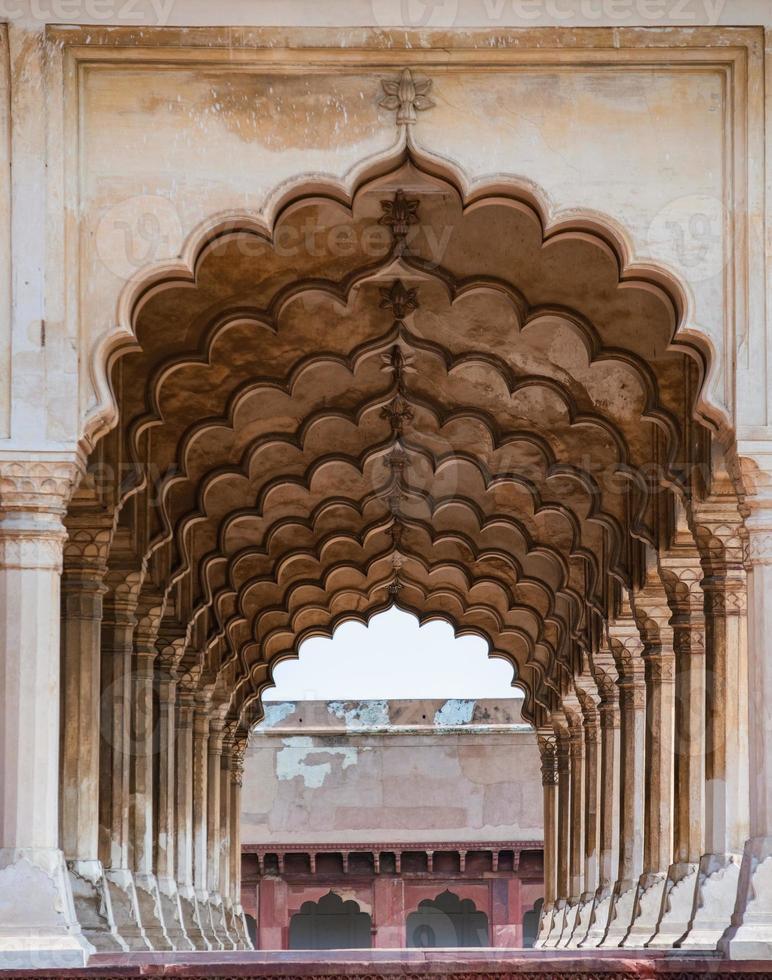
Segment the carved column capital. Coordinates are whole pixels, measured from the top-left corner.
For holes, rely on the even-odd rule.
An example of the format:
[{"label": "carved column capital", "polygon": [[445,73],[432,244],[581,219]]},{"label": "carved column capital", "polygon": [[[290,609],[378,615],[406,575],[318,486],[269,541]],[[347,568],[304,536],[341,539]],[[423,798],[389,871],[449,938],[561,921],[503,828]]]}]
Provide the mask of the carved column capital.
[{"label": "carved column capital", "polygon": [[541,763],[542,781],[543,785],[557,785],[557,739],[555,734],[539,732],[537,738],[537,743],[541,758]]},{"label": "carved column capital", "polygon": [[72,453],[58,459],[46,458],[30,458],[11,460],[0,458],[0,512],[7,514],[17,512],[35,512],[63,516],[71,496],[84,472],[84,462],[78,454]]}]

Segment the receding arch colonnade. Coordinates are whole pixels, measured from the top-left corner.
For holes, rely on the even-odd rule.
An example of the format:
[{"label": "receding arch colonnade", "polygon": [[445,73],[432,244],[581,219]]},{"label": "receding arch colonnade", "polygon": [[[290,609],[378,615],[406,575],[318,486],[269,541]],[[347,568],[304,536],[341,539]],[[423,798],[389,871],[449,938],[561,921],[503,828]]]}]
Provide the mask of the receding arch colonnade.
[{"label": "receding arch colonnade", "polygon": [[656,269],[629,268],[621,240],[597,223],[579,220],[546,229],[536,202],[504,181],[470,191],[410,143],[362,179],[350,200],[336,187],[313,183],[286,196],[269,228],[241,220],[213,226],[199,241],[192,273],[162,267],[132,295],[133,339],[112,352],[110,371],[118,422],[97,444],[67,511],[62,594],[63,735],[60,834],[82,935],[98,949],[244,948],[248,943],[239,897],[239,787],[244,748],[277,662],[295,655],[302,639],[397,604],[425,620],[437,616],[487,639],[492,655],[509,660],[540,742],[545,800],[546,892],[538,944],[545,947],[717,945],[730,926],[749,821],[745,510],[729,437],[700,397],[711,352],[682,325],[685,302],[678,284]]}]

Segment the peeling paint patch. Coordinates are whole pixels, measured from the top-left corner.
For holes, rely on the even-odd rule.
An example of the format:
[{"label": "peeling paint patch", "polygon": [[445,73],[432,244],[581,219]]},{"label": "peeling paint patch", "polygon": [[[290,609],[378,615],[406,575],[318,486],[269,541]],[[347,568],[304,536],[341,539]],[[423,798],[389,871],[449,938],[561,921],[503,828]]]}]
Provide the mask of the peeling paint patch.
[{"label": "peeling paint patch", "polygon": [[297,705],[293,702],[264,703],[264,717],[260,727],[267,728],[273,727],[279,724],[294,712]]},{"label": "peeling paint patch", "polygon": [[329,702],[328,710],[338,718],[345,719],[346,729],[370,728],[390,725],[389,705],[387,700],[366,700],[349,702],[337,701]]},{"label": "peeling paint patch", "polygon": [[440,709],[436,711],[434,718],[434,724],[439,727],[468,724],[472,719],[476,701],[471,699],[448,699]]},{"label": "peeling paint patch", "polygon": [[332,761],[310,761],[309,756],[318,759],[327,756],[340,758],[342,770],[358,763],[359,750],[355,747],[319,747],[311,737],[293,737],[282,740],[284,747],[276,754],[276,775],[281,780],[291,780],[298,776],[302,778],[306,788],[317,789],[323,785],[325,780],[332,772]]}]

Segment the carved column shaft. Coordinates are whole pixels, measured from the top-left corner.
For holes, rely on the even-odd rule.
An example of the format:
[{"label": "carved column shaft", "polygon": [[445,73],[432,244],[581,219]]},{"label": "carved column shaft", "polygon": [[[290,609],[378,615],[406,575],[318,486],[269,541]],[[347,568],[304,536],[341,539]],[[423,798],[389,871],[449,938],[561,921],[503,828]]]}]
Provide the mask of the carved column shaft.
[{"label": "carved column shaft", "polygon": [[541,758],[541,766],[544,808],[544,903],[546,908],[552,908],[557,897],[557,815],[556,810],[557,776],[556,740],[554,735],[539,733],[538,742]]},{"label": "carved column shaft", "polygon": [[130,865],[130,777],[131,709],[133,690],[132,673],[133,637],[135,625],[136,596],[110,593],[105,601],[102,621],[100,782],[99,801],[100,840],[99,845],[100,859],[106,868],[127,869]]},{"label": "carved column shaft", "polygon": [[556,734],[557,742],[556,754],[557,762],[557,846],[556,881],[557,899],[565,899],[569,896],[571,814],[570,797],[571,775],[569,740],[567,734]]},{"label": "carved column shaft", "polygon": [[642,674],[637,667],[628,664],[624,667],[618,683],[620,694],[621,756],[620,791],[619,868],[618,876],[620,881],[637,882],[643,867],[645,754],[645,688]]},{"label": "carved column shaft", "polygon": [[153,707],[154,665],[156,650],[139,642],[135,651],[133,667],[132,742],[131,773],[131,829],[132,869],[139,874],[150,876],[153,872],[154,846],[153,819],[153,779],[154,757],[153,730],[154,720]]},{"label": "carved column shaft", "polygon": [[200,900],[205,900],[207,896],[207,845],[208,783],[209,713],[210,709],[208,700],[204,699],[197,702],[195,710],[193,734],[193,856],[194,882],[197,895]]},{"label": "carved column shaft", "polygon": [[231,792],[233,756],[233,743],[232,738],[226,738],[223,743],[220,776],[220,846],[219,869],[219,885],[221,894],[224,900],[231,898],[231,863],[230,859],[231,841]]},{"label": "carved column shaft", "polygon": [[99,850],[100,701],[100,648],[104,565],[97,559],[90,568],[82,562],[73,567],[68,561],[62,581],[62,626],[63,714],[62,722],[61,829],[62,847],[68,860],[97,861]]},{"label": "carved column shaft", "polygon": [[643,869],[646,873],[666,872],[670,864],[672,852],[673,768],[674,700],[674,658],[671,653],[659,652],[645,655],[646,711],[646,762],[645,823]]},{"label": "carved column shaft", "polygon": [[230,805],[230,875],[231,895],[234,906],[237,910],[241,909],[241,793],[243,774],[243,758],[244,746],[234,751],[232,766],[232,777],[230,789],[231,796]]},{"label": "carved column shaft", "polygon": [[60,582],[65,534],[62,518],[80,469],[74,456],[65,460],[0,460],[0,960],[13,968],[34,968],[55,961],[57,965],[83,967],[85,943],[75,916],[71,887],[59,843],[60,735]]},{"label": "carved column shaft", "polygon": [[195,709],[192,696],[189,692],[178,691],[178,702],[176,716],[176,873],[178,886],[188,892],[193,886],[193,796],[194,774],[193,739],[193,724]]},{"label": "carved column shaft", "polygon": [[748,740],[747,585],[744,571],[741,566],[718,568],[714,566],[703,582],[706,598],[707,745],[706,750],[706,851],[715,854],[740,853],[750,833],[748,799],[749,785]]},{"label": "carved column shaft", "polygon": [[207,810],[207,887],[210,893],[218,893],[220,884],[221,804],[221,764],[224,735],[222,718],[212,718],[210,722],[210,731],[208,745]]},{"label": "carved column shaft", "polygon": [[[764,510],[758,509],[748,521],[750,574],[749,579],[748,609],[751,652],[749,672],[750,756],[750,838],[772,838],[772,503]],[[772,909],[772,895],[769,904]]]},{"label": "carved column shaft", "polygon": [[21,468],[17,479],[0,465],[0,629],[2,633],[0,671],[0,835],[3,848],[59,848],[60,584],[65,529],[62,522],[66,488],[59,494],[44,494],[41,481],[30,477],[28,493]]},{"label": "carved column shaft", "polygon": [[177,686],[174,669],[161,662],[158,680],[158,798],[156,864],[156,874],[162,878],[174,879],[176,870],[175,859],[176,829],[175,797],[176,793],[176,708]]},{"label": "carved column shaft", "polygon": [[674,853],[676,863],[698,863],[703,851],[704,828],[705,758],[705,691],[704,618],[700,610],[692,608],[674,616],[673,621],[676,662],[675,705],[675,798]]},{"label": "carved column shaft", "polygon": [[585,809],[584,858],[584,893],[592,893],[598,888],[600,871],[599,856],[600,837],[599,832],[599,822],[602,803],[598,757],[599,753],[599,730],[596,718],[585,720],[584,734],[585,742]]},{"label": "carved column shaft", "polygon": [[569,853],[570,866],[569,877],[569,895],[574,900],[578,900],[584,892],[585,838],[585,772],[584,731],[580,724],[571,731],[569,739],[570,777],[570,808]]},{"label": "carved column shaft", "polygon": [[620,818],[619,813],[621,789],[620,783],[621,767],[621,725],[617,691],[608,689],[602,692],[602,699],[599,711],[600,717],[600,746],[601,750],[600,775],[601,793],[600,816],[600,854],[599,885],[611,886],[616,879],[619,862],[619,838]]}]

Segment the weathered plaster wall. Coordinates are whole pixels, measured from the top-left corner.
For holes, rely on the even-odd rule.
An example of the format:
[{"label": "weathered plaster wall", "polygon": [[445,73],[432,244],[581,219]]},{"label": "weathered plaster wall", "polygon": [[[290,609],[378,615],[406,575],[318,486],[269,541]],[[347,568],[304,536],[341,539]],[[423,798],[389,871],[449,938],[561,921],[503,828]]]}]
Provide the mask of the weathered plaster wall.
[{"label": "weathered plaster wall", "polygon": [[542,836],[542,792],[535,733],[520,720],[519,701],[334,702],[278,703],[267,705],[266,718],[248,750],[243,786],[242,827],[244,845],[276,840],[283,843],[409,841],[539,840]]}]

